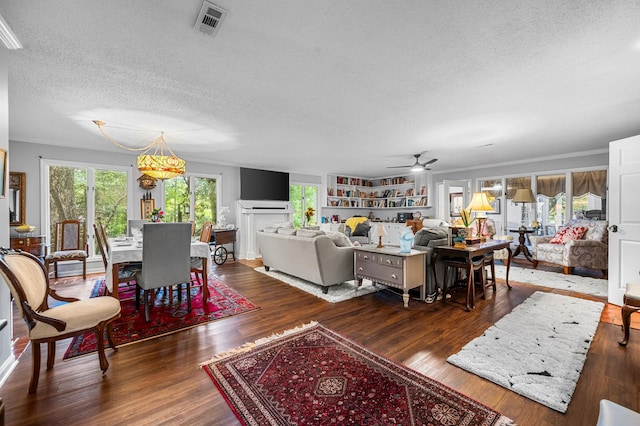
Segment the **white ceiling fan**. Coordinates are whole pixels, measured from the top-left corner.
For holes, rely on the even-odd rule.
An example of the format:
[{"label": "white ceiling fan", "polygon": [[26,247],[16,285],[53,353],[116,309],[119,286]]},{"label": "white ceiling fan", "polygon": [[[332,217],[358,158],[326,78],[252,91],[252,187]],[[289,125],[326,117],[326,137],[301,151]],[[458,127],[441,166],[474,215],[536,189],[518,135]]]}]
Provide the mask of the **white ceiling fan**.
[{"label": "white ceiling fan", "polygon": [[389,166],[386,168],[409,168],[413,172],[418,172],[426,170],[432,170],[426,166],[428,166],[436,162],[438,159],[432,159],[426,162],[422,163],[420,162],[420,158],[423,153],[414,154],[415,160],[414,164],[410,165],[394,166]]}]

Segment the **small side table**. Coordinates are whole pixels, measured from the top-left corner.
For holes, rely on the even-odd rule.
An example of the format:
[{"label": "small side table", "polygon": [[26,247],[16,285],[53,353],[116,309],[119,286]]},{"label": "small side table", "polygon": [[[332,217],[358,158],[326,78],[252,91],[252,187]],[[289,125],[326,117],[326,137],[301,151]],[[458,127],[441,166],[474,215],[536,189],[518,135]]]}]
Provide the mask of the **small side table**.
[{"label": "small side table", "polygon": [[514,251],[513,258],[521,253],[522,253],[528,261],[533,262],[533,257],[528,248],[525,244],[527,238],[526,237],[527,234],[530,234],[535,232],[533,229],[520,228],[516,229],[509,229],[509,232],[519,233],[519,239],[518,237],[519,244],[516,248],[515,253]]},{"label": "small side table", "polygon": [[45,254],[46,240],[46,236],[42,235],[34,235],[27,234],[24,236],[10,237],[10,247],[13,249],[19,249],[30,253],[38,257],[42,260],[44,260]]}]

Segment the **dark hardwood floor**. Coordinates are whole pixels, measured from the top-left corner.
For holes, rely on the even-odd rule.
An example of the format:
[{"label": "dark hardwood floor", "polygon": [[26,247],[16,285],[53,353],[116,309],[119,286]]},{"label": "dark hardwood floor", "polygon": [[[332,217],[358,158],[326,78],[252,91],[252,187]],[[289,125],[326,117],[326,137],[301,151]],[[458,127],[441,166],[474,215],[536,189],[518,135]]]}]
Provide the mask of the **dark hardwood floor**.
[{"label": "dark hardwood floor", "polygon": [[[107,351],[110,368],[103,377],[95,354],[66,361],[61,360],[70,340],[57,344],[56,366],[46,372],[44,360],[37,394],[27,393],[31,369],[31,346],[27,347],[15,370],[0,390],[0,396],[6,404],[6,425],[154,424],[234,425],[239,423],[210,379],[198,365],[215,354],[314,320],[386,357],[415,369],[503,413],[520,425],[596,425],[600,399],[607,398],[640,412],[640,331],[632,330],[628,348],[619,347],[620,327],[609,322],[600,322],[577,387],[566,414],[557,412],[447,363],[446,359],[541,287],[514,283],[511,292],[502,283],[495,294],[490,289],[486,300],[478,298],[475,311],[467,312],[457,305],[439,302],[430,305],[412,299],[407,309],[403,308],[401,296],[391,291],[383,291],[336,304],[331,304],[255,271],[244,263],[229,261],[212,272],[220,279],[260,306],[260,310],[220,320],[185,331]],[[61,294],[86,297],[97,275],[84,281],[80,278],[61,279],[54,285]],[[21,320],[17,319],[16,334],[27,335]],[[618,308],[612,307],[606,315],[614,322]]]}]

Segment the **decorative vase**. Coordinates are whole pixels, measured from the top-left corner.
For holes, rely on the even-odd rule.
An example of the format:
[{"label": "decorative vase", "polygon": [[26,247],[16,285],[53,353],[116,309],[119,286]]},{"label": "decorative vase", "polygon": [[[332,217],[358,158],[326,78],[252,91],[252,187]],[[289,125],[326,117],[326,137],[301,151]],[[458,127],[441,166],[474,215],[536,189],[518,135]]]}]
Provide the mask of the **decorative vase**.
[{"label": "decorative vase", "polygon": [[466,239],[472,239],[473,237],[474,231],[474,227],[472,226],[468,226],[466,229]]}]

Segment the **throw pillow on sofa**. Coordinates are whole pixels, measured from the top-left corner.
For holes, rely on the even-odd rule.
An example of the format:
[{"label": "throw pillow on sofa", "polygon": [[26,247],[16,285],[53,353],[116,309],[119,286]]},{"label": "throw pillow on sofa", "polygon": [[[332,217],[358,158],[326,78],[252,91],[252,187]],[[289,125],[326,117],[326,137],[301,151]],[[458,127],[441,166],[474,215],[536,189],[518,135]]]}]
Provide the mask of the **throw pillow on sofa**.
[{"label": "throw pillow on sofa", "polygon": [[294,227],[294,226],[293,222],[279,222],[271,225],[272,227],[279,228],[284,228],[293,229]]},{"label": "throw pillow on sofa", "polygon": [[278,234],[289,235],[293,235],[295,236],[297,231],[293,228],[277,228],[277,232]]},{"label": "throw pillow on sofa", "polygon": [[351,234],[351,236],[360,236],[364,237],[368,236],[371,226],[368,222],[365,222],[357,224],[355,229]]},{"label": "throw pillow on sofa", "polygon": [[558,231],[550,241],[550,243],[557,244],[565,244],[569,241],[574,240],[580,240],[586,232],[587,228],[585,227],[567,227]]},{"label": "throw pillow on sofa", "polygon": [[309,230],[301,229],[297,231],[295,235],[303,237],[312,238],[321,235],[325,235],[324,231],[318,230]]},{"label": "throw pillow on sofa", "polygon": [[422,228],[415,234],[414,239],[414,246],[428,246],[429,242],[437,239],[448,238],[448,234],[444,229],[440,228]]},{"label": "throw pillow on sofa", "polygon": [[328,237],[332,239],[334,243],[337,247],[349,247],[353,245],[353,244],[346,235],[340,232],[336,231],[325,231],[325,233]]}]

